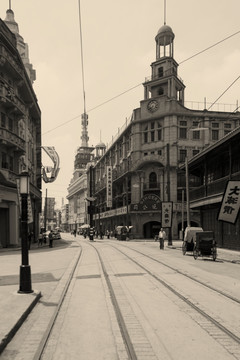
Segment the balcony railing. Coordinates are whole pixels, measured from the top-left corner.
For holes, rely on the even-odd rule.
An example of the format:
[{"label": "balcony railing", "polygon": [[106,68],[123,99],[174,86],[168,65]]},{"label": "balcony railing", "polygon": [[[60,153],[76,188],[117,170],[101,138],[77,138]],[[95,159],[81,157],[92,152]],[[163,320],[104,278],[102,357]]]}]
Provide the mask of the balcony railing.
[{"label": "balcony railing", "polygon": [[173,68],[169,68],[171,69],[166,70],[161,77],[157,74],[158,75],[153,75],[145,78],[145,82],[148,82],[160,79],[164,79],[162,78],[167,77],[173,74],[174,75],[183,83],[183,81],[181,77],[179,77],[175,70]]},{"label": "balcony railing", "polygon": [[18,151],[20,151],[24,152],[25,150],[25,140],[24,140],[14,133],[9,131],[8,129],[2,128],[0,126],[0,139],[3,143],[4,141],[6,145],[14,146],[16,147]]},{"label": "balcony railing", "polygon": [[229,180],[229,176],[222,178],[214,181],[206,185],[203,185],[201,186],[190,190],[190,201],[209,197],[210,196],[216,195],[224,193],[227,181]]}]

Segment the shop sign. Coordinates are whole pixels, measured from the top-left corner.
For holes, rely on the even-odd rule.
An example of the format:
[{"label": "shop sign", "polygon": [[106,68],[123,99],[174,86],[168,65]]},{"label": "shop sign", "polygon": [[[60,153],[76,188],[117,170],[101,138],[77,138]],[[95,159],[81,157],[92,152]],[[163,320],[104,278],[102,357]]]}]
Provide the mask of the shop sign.
[{"label": "shop sign", "polygon": [[107,207],[111,208],[112,206],[112,166],[108,166],[106,167],[107,179],[107,187],[106,185],[107,193],[107,197],[106,201],[107,203]]},{"label": "shop sign", "polygon": [[170,228],[172,225],[172,220],[173,206],[173,202],[169,201],[171,202],[162,202],[162,221],[161,221],[163,229],[164,228]]},{"label": "shop sign", "polygon": [[240,206],[240,181],[228,181],[222,201],[220,211],[219,209],[218,220],[219,220],[234,224],[236,221],[238,214]]},{"label": "shop sign", "polygon": [[131,204],[131,208],[130,206],[131,211],[158,211],[156,210],[160,211],[161,209],[161,202],[160,198],[156,195],[152,194],[145,194],[138,204]]},{"label": "shop sign", "polygon": [[27,199],[28,203],[28,224],[32,223],[33,222],[33,218],[32,207],[30,195],[29,194]]}]

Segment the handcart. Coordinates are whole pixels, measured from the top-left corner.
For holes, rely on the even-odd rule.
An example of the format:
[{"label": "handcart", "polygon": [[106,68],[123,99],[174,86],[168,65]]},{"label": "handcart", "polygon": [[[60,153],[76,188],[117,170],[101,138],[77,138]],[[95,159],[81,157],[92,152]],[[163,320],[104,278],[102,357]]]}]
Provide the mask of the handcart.
[{"label": "handcart", "polygon": [[196,233],[201,232],[203,232],[203,229],[200,227],[189,227],[189,226],[185,229],[184,240],[183,239],[182,250],[184,256],[188,251],[193,252],[194,246],[196,239]]},{"label": "handcart", "polygon": [[196,234],[196,240],[194,245],[193,254],[195,261],[198,257],[199,256],[203,256],[212,257],[214,262],[216,260],[217,254],[217,249],[216,242],[214,236],[214,232],[212,231],[204,231]]}]

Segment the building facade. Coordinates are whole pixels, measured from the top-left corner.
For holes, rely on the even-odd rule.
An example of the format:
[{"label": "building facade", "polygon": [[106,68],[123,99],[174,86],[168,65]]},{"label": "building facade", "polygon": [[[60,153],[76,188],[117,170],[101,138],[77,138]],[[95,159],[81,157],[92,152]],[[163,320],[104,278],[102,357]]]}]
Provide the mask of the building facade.
[{"label": "building facade", "polygon": [[[238,127],[213,145],[207,148],[202,152],[190,160],[188,164],[189,172],[191,174],[199,179],[199,186],[194,188],[190,189],[190,210],[199,210],[201,215],[201,224],[204,230],[209,230],[214,231],[217,246],[236,250],[240,250],[240,221],[238,209],[235,210],[234,206],[237,204],[236,198],[240,195],[240,128]],[[223,199],[223,197],[228,181],[238,181],[236,188],[234,187],[236,197],[229,196],[226,211],[229,213],[236,211],[236,219],[233,223],[225,221],[217,220]]]},{"label": "building facade", "polygon": [[[158,233],[162,223],[162,202],[172,202],[172,227],[168,230],[173,239],[177,239],[183,223],[186,224],[187,215],[184,203],[185,193],[185,175],[180,169],[186,158],[191,158],[206,147],[212,144],[239,125],[239,115],[220,111],[194,110],[185,107],[184,96],[185,86],[178,74],[178,65],[174,58],[174,34],[170,26],[164,25],[159,30],[155,38],[156,44],[156,59],[151,65],[151,76],[143,82],[144,98],[140,103],[140,107],[134,110],[130,120],[96,163],[94,167],[94,204],[95,210],[94,219],[96,227],[102,226],[103,231],[112,230],[117,226],[122,225],[132,226],[132,235],[136,238],[151,238]],[[192,209],[191,225],[199,225],[201,220],[199,211]],[[198,178],[191,177],[190,183],[197,185]]]},{"label": "building facade", "polygon": [[[6,23],[0,20],[0,206],[1,246],[6,247],[11,246],[15,246],[19,244],[20,215],[19,208],[19,195],[17,187],[17,179],[20,173],[27,171],[30,177],[30,201],[33,218],[29,226],[29,230],[33,231],[36,239],[38,235],[39,227],[39,214],[41,211],[41,114],[35,94],[32,85],[33,78],[30,77],[25,65],[23,59],[18,50],[17,36],[9,30],[9,13],[11,16],[11,24],[15,24],[13,11],[8,10],[7,14]],[[24,48],[24,43],[22,40],[22,45]]]}]

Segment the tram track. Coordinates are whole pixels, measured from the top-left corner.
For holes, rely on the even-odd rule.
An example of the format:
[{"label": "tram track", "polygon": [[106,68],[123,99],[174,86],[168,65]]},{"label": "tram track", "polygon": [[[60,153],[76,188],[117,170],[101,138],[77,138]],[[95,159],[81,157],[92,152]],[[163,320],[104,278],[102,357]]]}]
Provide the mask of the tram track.
[{"label": "tram track", "polygon": [[82,249],[80,245],[79,244],[80,249],[79,253],[75,260],[75,262],[72,267],[65,282],[63,289],[60,296],[59,301],[54,312],[42,337],[38,347],[34,355],[33,360],[39,360],[41,359],[50,337],[52,332],[52,330],[56,322],[56,320],[61,309],[68,291],[72,280],[76,269],[80,261],[82,254]]},{"label": "tram track", "polygon": [[[234,355],[236,344],[238,349],[240,342],[240,337],[223,325],[216,319],[205,311],[166,281],[162,279],[142,263],[138,261],[130,255],[118,248],[119,245],[126,249],[137,253],[172,270],[180,275],[185,277],[197,283],[206,287],[236,303],[240,304],[239,300],[202,282],[199,280],[153,257],[142,252],[120,244],[116,246],[106,242],[108,248],[108,246],[124,256],[131,263],[135,264],[153,279],[152,281],[156,281],[173,294],[177,298],[181,300],[187,306],[191,308],[193,312],[190,316],[195,321],[195,311],[205,320],[200,321],[199,325],[205,330],[230,353],[238,360],[240,357]],[[121,336],[126,352],[126,357],[130,360],[137,360],[139,355],[139,350],[132,339],[132,334],[122,306],[122,297],[119,298],[119,289],[124,292],[120,284],[118,289],[115,282],[118,282],[117,275],[111,267],[111,261],[104,253],[105,248],[89,241],[87,244],[95,250],[101,266],[101,272],[105,281],[105,286],[109,294]],[[56,321],[63,304],[72,281],[74,278],[74,274],[80,262],[82,252],[82,248],[79,256],[65,286],[61,299],[49,325],[45,335],[33,360],[40,360],[50,337]],[[149,342],[149,351],[153,351],[151,359],[157,359],[151,346]],[[221,344],[223,339],[227,344]],[[217,327],[218,332],[215,331]]]},{"label": "tram track", "polygon": [[[202,316],[209,323],[215,326],[221,333],[215,335],[214,329],[209,331],[209,325],[205,326],[207,332],[209,332],[211,336],[215,337],[216,340],[221,343],[223,339],[221,335],[222,332],[229,340],[231,339],[237,346],[236,351],[238,351],[238,347],[240,344],[240,337],[223,325],[217,320],[212,316],[202,309],[192,301],[182,294],[172,286],[165,281],[161,279],[158,275],[156,275],[145,266],[113,245],[109,245],[133,262],[159,283],[180,299],[192,309]],[[156,261],[161,264],[177,272],[181,275],[187,276],[190,279],[195,281],[193,277],[185,275],[185,274],[162,262],[155,259],[154,258],[132,248],[128,248],[152,260]],[[232,301],[236,302],[238,304],[240,303],[237,299],[227,295],[222,292],[215,289],[210,286],[206,286],[208,288]],[[232,343],[223,346],[232,354]],[[200,284],[205,286],[206,285],[198,280],[196,282]],[[203,327],[205,325],[200,325]],[[240,357],[235,357],[238,359]]]},{"label": "tram track", "polygon": [[[173,271],[195,282],[196,283],[198,283],[203,286],[225,297],[226,298],[231,300],[236,303],[240,305],[240,299],[237,298],[219,289],[217,289],[207,283],[195,278],[192,276],[183,272],[178,269],[171,266],[167,264],[162,261],[140,251],[129,247],[128,249],[132,249],[131,250],[140,254],[162,265],[163,265]],[[121,246],[125,247],[124,245],[120,244]],[[119,252],[120,250],[116,248]]]}]

